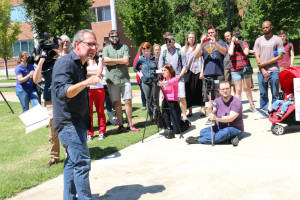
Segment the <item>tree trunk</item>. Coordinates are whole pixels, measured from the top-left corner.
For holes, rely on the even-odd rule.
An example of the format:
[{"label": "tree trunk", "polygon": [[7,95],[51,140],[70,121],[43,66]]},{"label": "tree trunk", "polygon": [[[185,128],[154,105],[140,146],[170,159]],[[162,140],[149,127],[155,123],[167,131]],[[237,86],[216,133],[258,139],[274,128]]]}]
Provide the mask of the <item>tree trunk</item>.
[{"label": "tree trunk", "polygon": [[8,72],[7,60],[8,59],[4,58],[4,64],[6,71],[6,79],[9,79]]}]

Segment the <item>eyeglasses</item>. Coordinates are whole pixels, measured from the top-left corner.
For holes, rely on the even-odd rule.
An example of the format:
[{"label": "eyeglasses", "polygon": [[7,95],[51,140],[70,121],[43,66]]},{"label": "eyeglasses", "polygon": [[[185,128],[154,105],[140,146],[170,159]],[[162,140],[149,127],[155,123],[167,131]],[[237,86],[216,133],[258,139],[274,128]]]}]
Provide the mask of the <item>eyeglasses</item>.
[{"label": "eyeglasses", "polygon": [[109,36],[113,39],[116,39],[120,36]]},{"label": "eyeglasses", "polygon": [[170,39],[169,41],[165,41],[165,44],[168,44],[172,42]]},{"label": "eyeglasses", "polygon": [[144,47],[143,50],[150,49],[150,47]]},{"label": "eyeglasses", "polygon": [[224,88],[219,90],[223,91],[227,91],[231,89],[229,88]]},{"label": "eyeglasses", "polygon": [[83,43],[89,47],[90,48],[94,48],[95,46],[96,49],[99,48],[99,45],[94,43],[81,42]]}]

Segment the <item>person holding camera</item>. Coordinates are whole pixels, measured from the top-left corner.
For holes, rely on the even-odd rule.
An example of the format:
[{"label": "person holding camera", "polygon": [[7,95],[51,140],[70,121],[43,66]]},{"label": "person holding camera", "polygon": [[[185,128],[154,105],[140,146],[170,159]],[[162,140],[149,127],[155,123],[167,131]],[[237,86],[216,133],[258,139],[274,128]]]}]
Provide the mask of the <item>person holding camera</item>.
[{"label": "person holding camera", "polygon": [[219,92],[221,95],[221,97],[209,102],[207,112],[211,121],[215,121],[216,124],[212,127],[206,127],[200,131],[200,136],[196,137],[188,137],[185,141],[189,144],[207,144],[226,143],[230,142],[233,146],[237,146],[239,142],[239,139],[244,130],[242,102],[237,98],[231,95],[231,84],[227,81],[223,81],[219,83]]},{"label": "person holding camera", "polygon": [[202,55],[204,59],[204,78],[203,89],[204,101],[207,102],[210,100],[213,100],[221,95],[219,93],[215,88],[211,93],[211,99],[208,99],[208,93],[205,81],[206,78],[210,78],[214,80],[223,81],[224,79],[224,63],[223,65],[224,56],[227,52],[227,47],[226,43],[217,40],[218,32],[218,30],[212,25],[207,28],[207,32],[208,36],[207,38],[202,38],[200,45],[200,48],[197,49],[195,54],[195,58],[200,58]]},{"label": "person holding camera", "polygon": [[185,120],[184,122],[180,120],[181,116],[181,110],[178,103],[178,91],[179,87],[178,83],[179,79],[176,75],[175,71],[171,64],[168,63],[163,66],[162,70],[162,74],[164,78],[164,80],[158,82],[158,85],[163,88],[162,89],[165,94],[166,99],[163,95],[162,110],[162,115],[166,125],[164,134],[167,139],[170,139],[175,138],[175,133],[178,134],[184,131],[189,128],[190,124],[189,120]]},{"label": "person holding camera", "polygon": [[252,73],[244,70],[246,69],[250,66],[250,62],[247,56],[248,56],[249,52],[249,47],[247,42],[243,41],[242,42],[242,37],[240,35],[239,31],[233,31],[233,36],[229,45],[228,55],[229,54],[230,55],[231,65],[231,75],[235,90],[235,94],[238,99],[242,101],[242,85],[244,88],[245,93],[246,91],[246,95],[250,105],[250,109],[253,113],[257,111],[254,104],[253,99],[251,87],[252,83],[251,84],[251,79]]},{"label": "person holding camera", "polygon": [[[52,58],[48,58],[46,52],[42,50],[42,56],[39,61],[36,69],[33,75],[33,79],[34,83],[39,83],[44,77],[45,83],[44,89],[43,91],[44,107],[49,111],[53,110],[52,109],[51,91],[52,87],[52,74],[54,65],[57,59],[69,52],[70,48],[70,40],[68,36],[64,35],[58,40],[60,44],[58,48],[59,49],[53,49],[56,53],[56,55]],[[60,145],[58,137],[58,133],[54,131],[53,124],[53,119],[50,120],[49,129],[49,133],[50,155],[50,161],[42,168],[48,168],[52,166],[54,164],[58,163],[60,158]]]},{"label": "person holding camera", "polygon": [[39,104],[39,101],[38,94],[35,88],[33,80],[33,75],[35,70],[33,65],[27,63],[28,55],[29,54],[25,51],[21,51],[19,55],[18,61],[19,65],[17,65],[15,69],[16,79],[17,77],[16,86],[16,94],[20,102],[22,109],[23,113],[29,110],[29,102],[31,103],[32,107],[33,107]]},{"label": "person holding camera", "polygon": [[175,38],[171,35],[165,37],[165,43],[167,47],[166,51],[162,49],[163,51],[160,56],[159,61],[159,69],[160,69],[167,63],[171,64],[179,81],[178,82],[178,97],[180,100],[180,107],[182,112],[182,116],[184,121],[188,119],[186,115],[186,111],[187,107],[186,102],[186,95],[184,79],[183,77],[186,71],[187,67],[187,62],[185,52],[182,52],[179,47],[178,49],[175,45]]},{"label": "person holding camera", "polygon": [[[158,79],[154,73],[158,68],[156,58],[151,54],[152,46],[149,42],[144,42],[141,47],[142,49],[143,54],[137,61],[134,66],[134,70],[140,78],[140,79],[142,83],[142,88],[146,98],[146,101],[148,105],[148,110],[150,118],[150,122],[154,121],[153,120],[153,105],[150,105],[150,103],[154,103],[154,111],[157,105],[158,107],[159,105],[159,89],[156,83],[154,82],[156,77]],[[141,66],[140,70],[139,71],[139,66]]]},{"label": "person holding camera", "polygon": [[266,113],[268,109],[269,103],[268,90],[269,82],[270,84],[272,97],[272,104],[278,99],[279,93],[279,72],[280,70],[278,65],[278,61],[282,59],[285,52],[282,40],[277,36],[272,34],[272,25],[270,21],[265,21],[262,25],[262,30],[263,28],[264,35],[256,39],[253,51],[255,52],[255,57],[259,68],[258,77],[259,86],[260,94],[260,113],[254,119],[257,120],[263,119],[268,117],[263,113]]}]

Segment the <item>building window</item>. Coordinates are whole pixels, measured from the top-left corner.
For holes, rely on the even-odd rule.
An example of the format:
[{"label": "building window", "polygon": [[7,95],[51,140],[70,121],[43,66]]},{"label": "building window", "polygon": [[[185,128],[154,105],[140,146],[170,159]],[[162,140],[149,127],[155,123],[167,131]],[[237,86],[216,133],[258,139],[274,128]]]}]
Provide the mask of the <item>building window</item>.
[{"label": "building window", "polygon": [[27,54],[31,54],[34,48],[33,41],[34,40],[25,40],[21,41],[17,41],[16,44],[13,45],[14,55],[14,57],[18,57],[20,52],[23,51],[25,51],[29,53]]},{"label": "building window", "polygon": [[26,22],[26,13],[24,7],[20,6],[15,6],[17,7],[13,7],[11,13],[11,20],[13,21],[22,22]]},{"label": "building window", "polygon": [[93,8],[91,9],[93,14],[95,17],[93,21],[91,22],[95,22],[110,21],[111,19],[110,6],[107,6],[103,7],[99,7]]}]

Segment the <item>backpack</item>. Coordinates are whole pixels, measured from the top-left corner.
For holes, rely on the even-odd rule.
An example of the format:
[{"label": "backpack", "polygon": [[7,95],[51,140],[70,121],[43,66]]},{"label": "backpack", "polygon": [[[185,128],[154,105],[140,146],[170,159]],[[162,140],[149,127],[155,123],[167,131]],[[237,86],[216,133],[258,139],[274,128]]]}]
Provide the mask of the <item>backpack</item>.
[{"label": "backpack", "polygon": [[[180,61],[180,64],[181,66],[180,65],[181,69],[183,68],[182,63],[181,54],[180,49],[175,47],[177,49],[178,61],[179,63]],[[166,56],[167,50],[167,49],[163,51],[163,66],[165,63]]]}]

